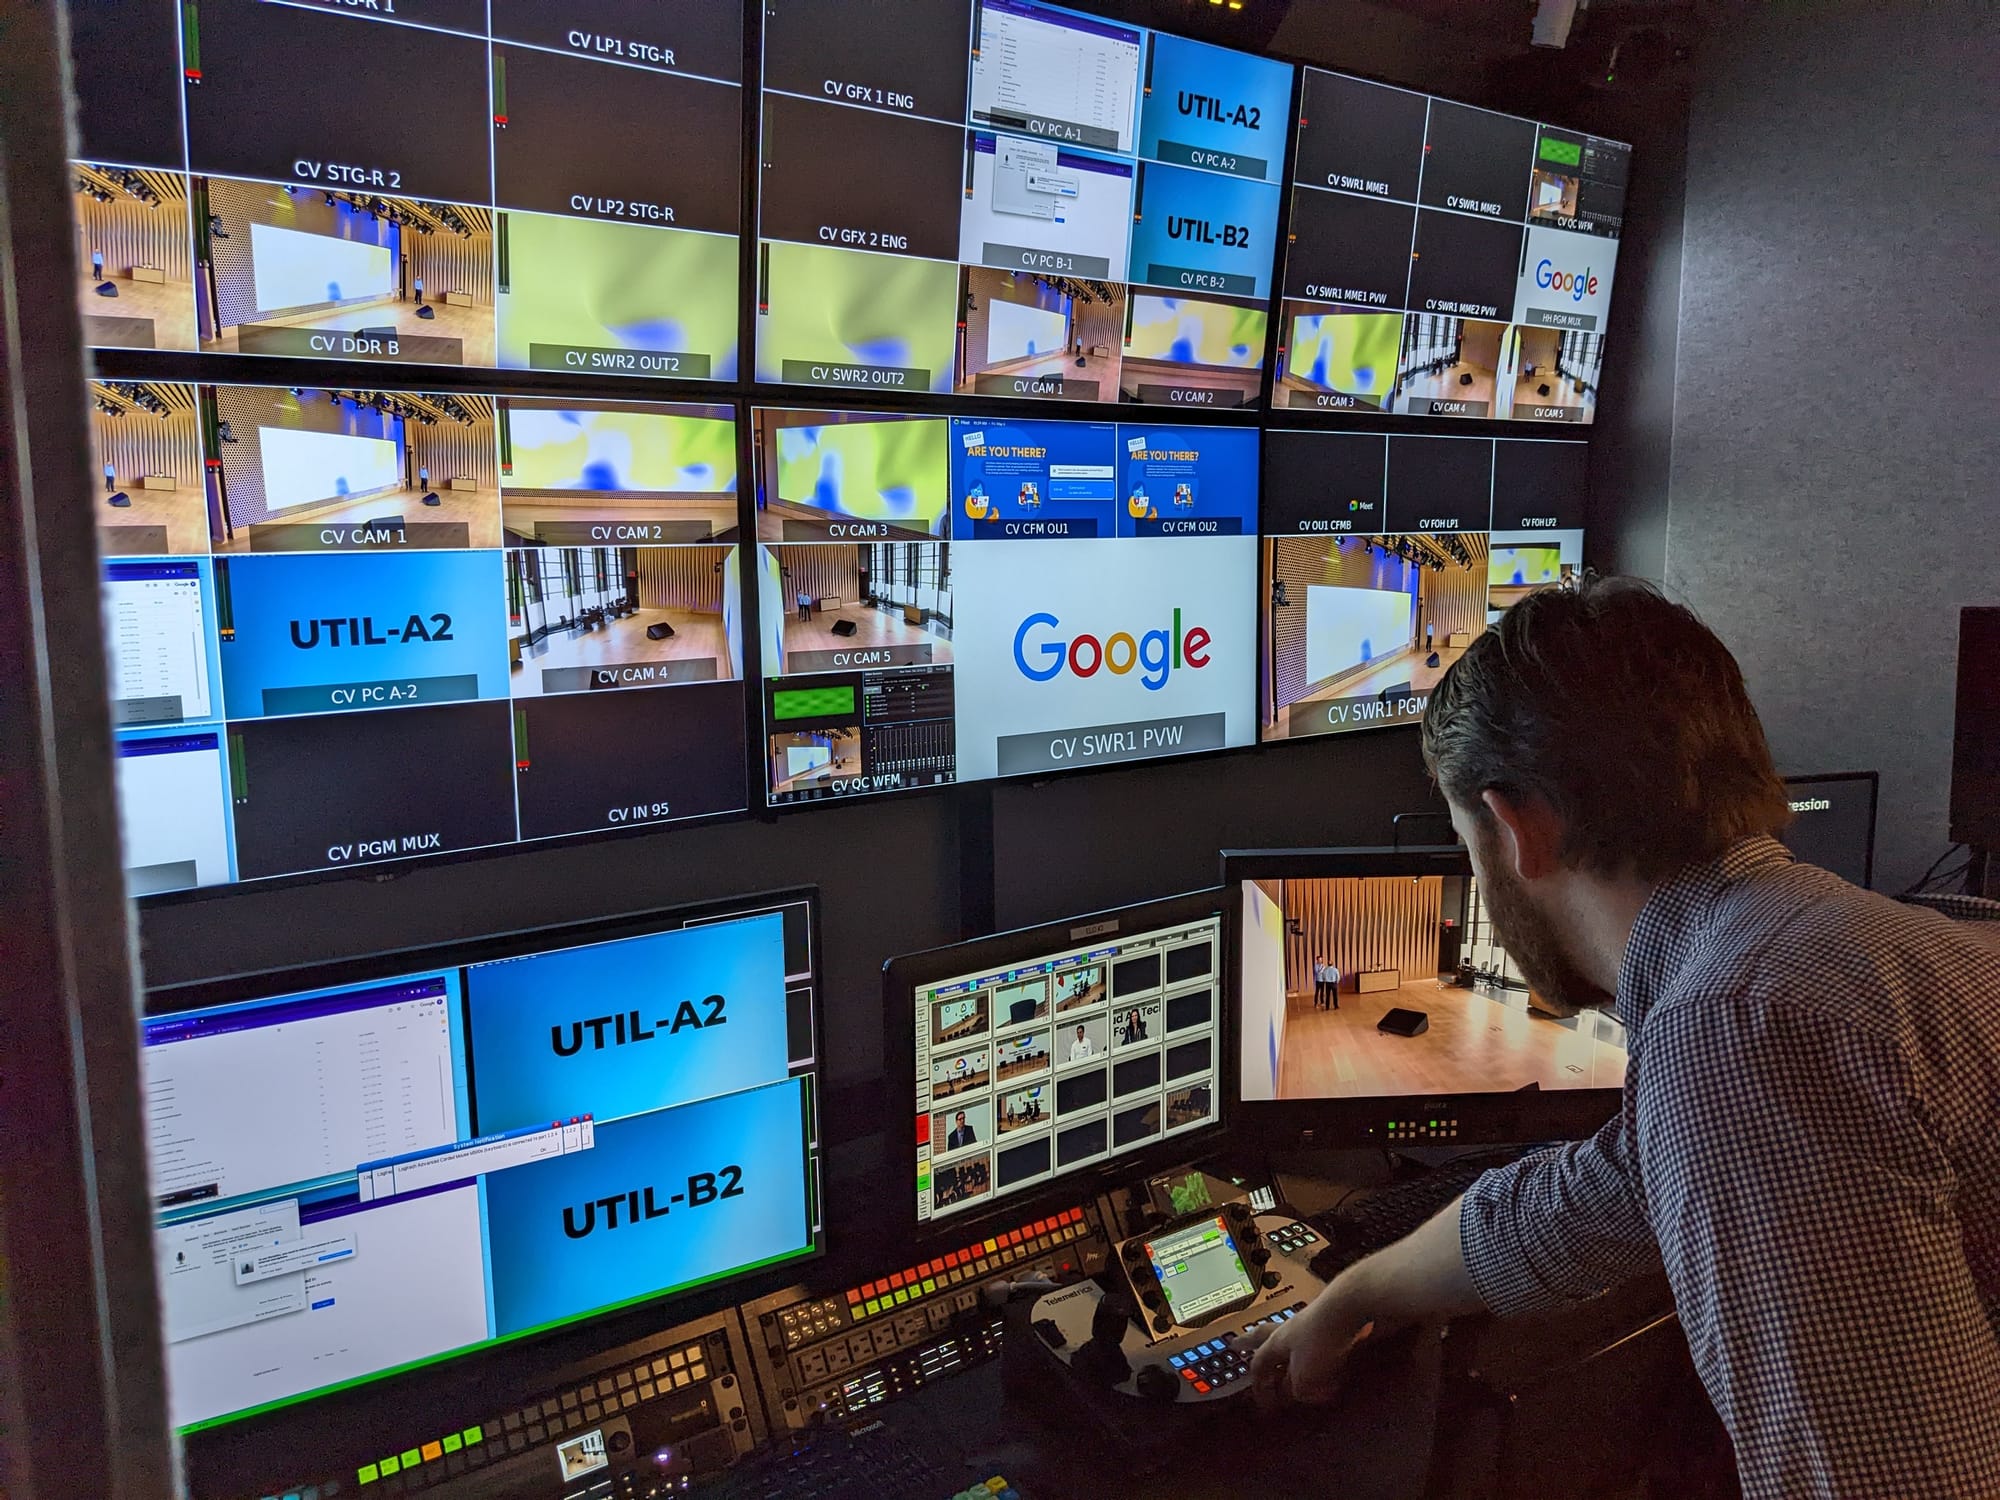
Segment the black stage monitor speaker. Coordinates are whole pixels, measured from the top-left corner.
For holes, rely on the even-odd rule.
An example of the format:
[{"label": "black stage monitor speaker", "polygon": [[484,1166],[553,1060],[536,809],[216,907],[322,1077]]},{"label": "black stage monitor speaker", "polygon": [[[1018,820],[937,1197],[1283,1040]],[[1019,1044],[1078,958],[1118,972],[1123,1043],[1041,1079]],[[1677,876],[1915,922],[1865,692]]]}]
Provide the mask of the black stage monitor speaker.
[{"label": "black stage monitor speaker", "polygon": [[371,531],[392,531],[404,529],[406,519],[400,514],[381,516],[367,519],[363,523],[363,529]]},{"label": "black stage monitor speaker", "polygon": [[427,492],[422,496],[421,504],[428,507],[441,507],[441,499],[436,492]]},{"label": "black stage monitor speaker", "polygon": [[834,622],[831,628],[831,633],[836,636],[845,637],[851,637],[857,633],[858,627],[855,622],[845,619],[841,619]]},{"label": "black stage monitor speaker", "polygon": [[1428,1028],[1428,1015],[1422,1011],[1398,1007],[1389,1010],[1378,1023],[1378,1031],[1408,1037],[1412,1037],[1423,1034]]},{"label": "black stage monitor speaker", "polygon": [[1545,382],[1538,385],[1537,390],[1538,394],[1543,397],[1547,397],[1551,395],[1551,388],[1549,384]]},{"label": "black stage monitor speaker", "polygon": [[436,315],[434,310],[430,305],[420,304],[415,309],[415,316],[420,319],[433,321]]},{"label": "black stage monitor speaker", "polygon": [[1471,386],[1474,382],[1474,378],[1472,374],[1468,372],[1460,375],[1458,383],[1462,386]]},{"label": "black stage monitor speaker", "polygon": [[116,298],[120,295],[118,287],[111,280],[105,280],[97,285],[94,289],[96,295],[109,298]]},{"label": "black stage monitor speaker", "polygon": [[129,508],[131,502],[128,492],[119,491],[109,495],[106,504],[114,508]]},{"label": "black stage monitor speaker", "polygon": [[649,640],[664,640],[674,637],[675,631],[669,622],[657,622],[647,626],[646,635]]}]

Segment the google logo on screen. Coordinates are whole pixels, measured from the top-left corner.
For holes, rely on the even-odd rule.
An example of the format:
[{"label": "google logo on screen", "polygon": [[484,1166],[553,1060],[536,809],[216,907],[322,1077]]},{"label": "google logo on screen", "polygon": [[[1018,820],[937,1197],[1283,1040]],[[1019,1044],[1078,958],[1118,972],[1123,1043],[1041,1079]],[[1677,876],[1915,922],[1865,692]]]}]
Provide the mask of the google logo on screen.
[{"label": "google logo on screen", "polygon": [[[1086,632],[1066,641],[1060,637],[1061,621],[1054,615],[1042,611],[1027,616],[1016,630],[1013,646],[1014,661],[1022,674],[1034,682],[1050,681],[1066,669],[1077,678],[1091,678],[1101,669],[1120,677],[1140,669],[1142,686],[1151,691],[1163,689],[1173,671],[1183,667],[1197,671],[1209,665],[1210,633],[1202,626],[1183,627],[1181,609],[1173,608],[1170,628],[1155,628],[1137,636],[1121,629],[1102,640]],[[1030,641],[1030,635],[1046,631],[1053,635]],[[1041,665],[1030,665],[1030,653],[1040,658]]]},{"label": "google logo on screen", "polygon": [[1581,274],[1554,269],[1551,259],[1543,258],[1536,268],[1536,285],[1541,288],[1570,293],[1573,301],[1580,301],[1587,295],[1595,296],[1598,290],[1598,280],[1587,267]]}]

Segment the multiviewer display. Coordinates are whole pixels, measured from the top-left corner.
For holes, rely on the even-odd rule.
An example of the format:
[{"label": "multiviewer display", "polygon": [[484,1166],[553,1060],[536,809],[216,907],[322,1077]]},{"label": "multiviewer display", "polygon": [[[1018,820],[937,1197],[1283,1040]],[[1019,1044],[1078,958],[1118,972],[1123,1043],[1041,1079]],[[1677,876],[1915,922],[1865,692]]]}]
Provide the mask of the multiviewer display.
[{"label": "multiviewer display", "polygon": [[1572,576],[1582,567],[1586,445],[1579,441],[1277,430],[1266,434],[1269,490],[1263,510],[1262,739],[1288,739],[1421,721],[1430,691],[1478,633],[1524,595]]},{"label": "multiviewer display", "polygon": [[786,0],[765,7],[756,301],[757,379],[796,384],[1214,407],[1255,405],[1261,385],[1293,69],[1283,64],[1031,0],[886,0],[861,7],[835,0]]},{"label": "multiviewer display", "polygon": [[1074,947],[993,972],[966,974],[919,986],[915,992],[916,1217],[925,1222],[983,1208],[1072,1172],[1214,1122],[1220,1003],[1220,921],[1212,916],[1171,927]]},{"label": "multiviewer display", "polygon": [[767,786],[772,801],[786,803],[1124,762],[1251,743],[1258,436],[1254,429],[758,409],[757,553]]},{"label": "multiviewer display", "polygon": [[215,1426],[810,1254],[820,1245],[810,905],[804,900],[698,918],[667,918],[631,937],[553,942],[510,957],[427,966],[386,978],[294,991],[273,986],[231,1003],[147,1015],[142,1048],[157,1215],[156,1242],[174,1424],[185,1431]]},{"label": "multiviewer display", "polygon": [[1594,417],[1631,150],[1626,144],[1308,67],[1304,72],[1293,186],[1290,245],[1284,273],[1275,404],[1285,408],[1589,423]]},{"label": "multiviewer display", "polygon": [[746,805],[735,424],[730,408],[384,390],[93,382],[92,427],[128,884],[145,894],[737,811]]},{"label": "multiviewer display", "polygon": [[71,24],[82,156],[74,169],[85,340],[103,346],[723,380],[737,376],[742,157],[742,6],[735,0],[692,0],[667,8],[626,0],[598,0],[585,15],[528,0],[425,0],[356,5],[147,0],[132,4],[74,6]]},{"label": "multiviewer display", "polygon": [[1627,1060],[1625,1030],[1613,1014],[1593,1010],[1562,1018],[1541,1005],[1494,936],[1475,882],[1468,877],[1395,876],[1244,881],[1242,887],[1240,1096],[1244,1101],[1409,1098],[1420,1102],[1470,1094],[1622,1087]]}]

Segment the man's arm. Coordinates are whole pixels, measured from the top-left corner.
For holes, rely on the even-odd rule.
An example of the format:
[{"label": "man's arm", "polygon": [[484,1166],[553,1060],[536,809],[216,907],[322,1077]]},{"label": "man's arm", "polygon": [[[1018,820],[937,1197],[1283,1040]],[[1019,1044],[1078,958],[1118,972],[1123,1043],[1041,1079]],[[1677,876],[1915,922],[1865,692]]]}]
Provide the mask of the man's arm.
[{"label": "man's arm", "polygon": [[1640,1090],[1644,1166],[1667,1269],[1696,1366],[1734,1441],[1743,1489],[1752,1498],[2000,1495],[2000,1343],[1984,1312],[1963,1247],[1951,1160],[1931,1132],[1922,1079],[1892,1032],[1819,1015],[1809,996],[1729,996],[1680,1005],[1648,1017],[1649,1079]]},{"label": "man's arm", "polygon": [[1590,1139],[1531,1156],[1482,1176],[1466,1194],[1411,1235],[1340,1274],[1301,1315],[1264,1336],[1252,1370],[1258,1385],[1306,1401],[1332,1399],[1347,1355],[1360,1339],[1423,1321],[1440,1321],[1481,1311],[1507,1315],[1580,1301],[1658,1264],[1658,1250],[1640,1203],[1630,1164],[1628,1108]]}]

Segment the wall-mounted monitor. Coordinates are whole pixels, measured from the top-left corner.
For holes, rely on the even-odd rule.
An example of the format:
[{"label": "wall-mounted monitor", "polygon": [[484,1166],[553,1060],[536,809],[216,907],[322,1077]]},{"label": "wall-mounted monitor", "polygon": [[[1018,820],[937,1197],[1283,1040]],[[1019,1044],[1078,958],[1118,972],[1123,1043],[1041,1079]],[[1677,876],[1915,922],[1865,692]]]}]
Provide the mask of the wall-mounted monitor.
[{"label": "wall-mounted monitor", "polygon": [[1624,143],[1309,67],[1304,72],[1293,177],[1291,231],[1282,289],[1275,405],[1294,411],[1359,411],[1581,424],[1594,420],[1631,151]]},{"label": "wall-mounted monitor", "polygon": [[[415,1397],[441,1412],[502,1405],[526,1373],[657,1330],[663,1309],[816,1253],[822,1244],[814,892],[801,890],[151,991],[141,1035],[172,1423],[196,1438],[195,1465],[277,1447],[327,1421],[325,1401],[342,1392],[336,1450]],[[396,1472],[370,1461],[361,1483]]]},{"label": "wall-mounted monitor", "polygon": [[975,1219],[990,1209],[1021,1213],[1041,1194],[1078,1191],[1080,1180],[1115,1172],[1134,1177],[1221,1122],[1224,930],[1220,892],[1210,890],[896,958],[885,969],[890,1080],[911,1079],[915,1129],[897,1130],[899,1186],[918,1232],[947,1219]]},{"label": "wall-mounted monitor", "polygon": [[207,0],[197,7],[149,1],[78,7],[71,26],[82,155],[75,165],[80,311],[90,345],[338,359],[362,362],[721,380],[737,377],[742,153],[742,7],[734,0],[694,0],[671,10],[616,4],[585,20],[539,4],[322,6]]},{"label": "wall-mounted monitor", "polygon": [[128,885],[141,895],[739,812],[746,805],[735,422],[730,408],[403,391],[96,381],[91,388],[97,514],[111,652]]},{"label": "wall-mounted monitor", "polygon": [[790,0],[765,10],[756,309],[756,378],[786,384],[1220,408],[1256,405],[1262,385],[1282,170],[1295,70],[1281,63],[1034,0],[891,0],[859,7],[834,0]]},{"label": "wall-mounted monitor", "polygon": [[1577,441],[1287,430],[1266,434],[1268,495],[1263,508],[1260,737],[1267,742],[1419,722],[1431,690],[1478,633],[1524,595],[1574,576],[1582,569],[1587,444]]},{"label": "wall-mounted monitor", "polygon": [[780,804],[1122,763],[1252,743],[1258,434],[1252,429],[1006,418],[986,420],[760,407],[755,414],[762,687],[767,795]]}]

